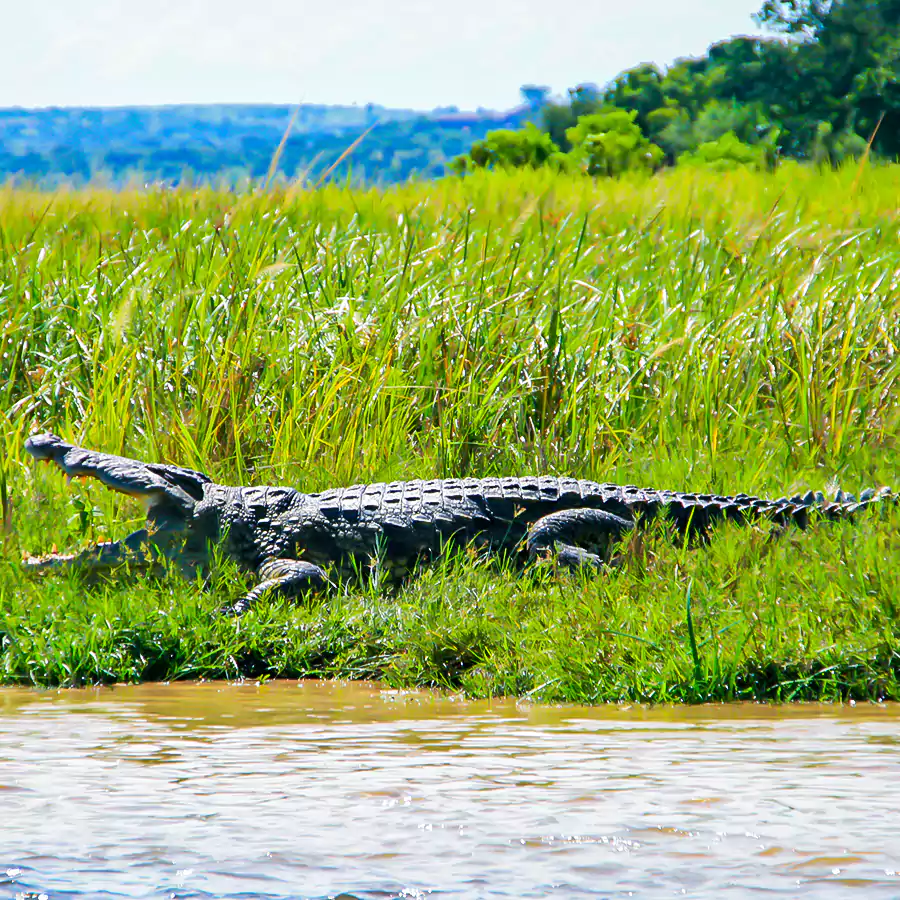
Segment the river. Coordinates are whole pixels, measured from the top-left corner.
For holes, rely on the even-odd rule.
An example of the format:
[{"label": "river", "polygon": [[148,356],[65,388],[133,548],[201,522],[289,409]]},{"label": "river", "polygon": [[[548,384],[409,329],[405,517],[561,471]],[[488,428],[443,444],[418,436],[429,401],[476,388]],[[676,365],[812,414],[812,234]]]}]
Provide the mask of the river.
[{"label": "river", "polygon": [[360,898],[466,898],[745,897],[900,898],[900,707],[888,705],[771,707],[748,705],[667,708],[547,707],[510,701],[471,701],[419,692],[396,692],[366,683],[280,682],[265,684],[156,684],[76,691],[0,690],[0,899],[11,898]]}]

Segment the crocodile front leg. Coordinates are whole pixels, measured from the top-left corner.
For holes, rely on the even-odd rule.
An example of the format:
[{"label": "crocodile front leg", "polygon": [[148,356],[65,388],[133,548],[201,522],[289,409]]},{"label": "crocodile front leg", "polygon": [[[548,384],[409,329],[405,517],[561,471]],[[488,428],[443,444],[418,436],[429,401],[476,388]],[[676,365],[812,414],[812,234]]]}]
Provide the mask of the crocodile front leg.
[{"label": "crocodile front leg", "polygon": [[576,568],[587,565],[600,568],[607,559],[613,543],[634,527],[634,523],[604,510],[589,508],[574,508],[549,514],[537,520],[530,529],[526,539],[526,546],[529,557],[533,559],[550,556],[560,565]]},{"label": "crocodile front leg", "polygon": [[258,573],[262,581],[245,595],[234,603],[220,608],[220,614],[240,616],[264,596],[268,598],[281,597],[290,599],[326,588],[330,583],[324,570],[318,566],[303,560],[280,558],[268,558],[259,566]]}]

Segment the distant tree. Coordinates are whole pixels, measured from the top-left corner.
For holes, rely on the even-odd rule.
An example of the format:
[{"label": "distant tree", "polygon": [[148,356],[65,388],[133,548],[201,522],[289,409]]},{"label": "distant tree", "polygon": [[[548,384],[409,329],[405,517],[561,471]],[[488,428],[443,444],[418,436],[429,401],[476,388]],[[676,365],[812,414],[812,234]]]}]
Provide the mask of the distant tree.
[{"label": "distant tree", "polygon": [[662,87],[664,96],[678,107],[685,110],[692,118],[696,116],[705,104],[716,95],[709,82],[708,73],[709,64],[707,59],[680,58],[667,70]]},{"label": "distant tree", "polygon": [[566,132],[576,124],[577,118],[573,112],[570,103],[549,103],[542,108],[540,118],[541,126],[555,144],[564,152],[571,150],[571,145],[566,136]]},{"label": "distant tree", "polygon": [[534,110],[538,110],[544,107],[547,103],[549,99],[551,89],[548,86],[540,85],[527,84],[520,87],[520,93],[526,105]]},{"label": "distant tree", "polygon": [[701,110],[694,125],[694,131],[698,144],[716,140],[730,132],[734,134],[743,142],[749,144],[762,143],[775,126],[767,119],[761,103],[743,104],[734,101],[726,102],[713,100]]},{"label": "distant tree", "polygon": [[771,142],[773,134],[777,140],[780,131],[766,117],[760,104],[744,104],[713,100],[706,104],[693,120],[685,110],[665,110],[667,114],[664,121],[660,110],[651,114],[651,135],[665,151],[669,159],[673,160],[683,153],[696,150],[701,144],[714,142],[728,133],[734,134],[742,143],[753,144]]},{"label": "distant tree", "polygon": [[[662,149],[669,164],[707,144],[706,153],[733,151],[739,159],[743,151],[727,135],[754,149],[753,160],[762,152],[769,167],[782,157],[807,158],[832,162],[859,153],[864,141],[877,132],[872,150],[889,157],[900,158],[900,0],[764,0],[756,19],[778,37],[739,36],[713,44],[702,57],[677,59],[665,72],[651,64],[640,64],[621,73],[602,89],[586,82],[569,90],[568,102],[545,101],[540,112],[541,126],[561,151],[572,152],[574,130],[582,119],[612,108],[634,114],[633,123],[650,143]],[[581,164],[603,168],[601,149],[596,149],[594,162],[586,162],[586,142],[580,144]],[[597,148],[613,139],[590,139]]]},{"label": "distant tree", "polygon": [[669,162],[674,163],[680,154],[696,149],[699,143],[695,130],[695,124],[687,110],[674,106],[655,111],[649,116],[649,129],[654,141],[662,148]]},{"label": "distant tree", "polygon": [[642,170],[653,171],[661,165],[664,157],[663,151],[657,146],[649,142],[636,123],[637,112],[615,109],[580,117],[575,127],[568,129],[567,137],[573,148],[571,154],[587,174],[598,176],[614,176],[630,170]]},{"label": "distant tree", "polygon": [[596,112],[604,106],[598,86],[591,84],[581,84],[568,90],[569,103],[549,103],[541,110],[541,120],[543,128],[561,151],[568,152],[573,148],[567,136],[567,131],[576,125],[580,117]]},{"label": "distant tree", "polygon": [[574,114],[579,118],[597,111],[604,105],[601,92],[597,85],[592,83],[582,83],[573,88],[569,89],[570,103]]},{"label": "distant tree", "polygon": [[[676,154],[690,144],[691,124],[690,119],[686,112],[680,109],[672,102],[667,101],[666,105],[652,111],[646,115],[646,125],[643,129],[649,140],[661,147],[665,154],[667,162],[674,162]],[[682,122],[686,123],[686,131],[689,137],[682,146],[669,140],[666,136],[678,134],[685,129],[681,127]]]},{"label": "distant tree", "polygon": [[808,144],[816,144],[820,122],[830,123],[833,134],[854,133],[862,137],[869,137],[878,126],[875,149],[890,157],[900,156],[900,0],[766,0],[755,18],[769,29],[791,37],[792,69],[799,74],[782,85],[781,99],[789,114],[802,121]]},{"label": "distant tree", "polygon": [[758,23],[773,31],[793,35],[798,35],[807,39],[814,39],[824,29],[834,4],[833,0],[765,0],[761,9],[754,17]]},{"label": "distant tree", "polygon": [[646,63],[620,73],[604,90],[602,100],[605,106],[612,106],[637,113],[636,122],[645,133],[649,133],[649,116],[666,105],[666,98],[663,90],[664,76],[655,65]]}]

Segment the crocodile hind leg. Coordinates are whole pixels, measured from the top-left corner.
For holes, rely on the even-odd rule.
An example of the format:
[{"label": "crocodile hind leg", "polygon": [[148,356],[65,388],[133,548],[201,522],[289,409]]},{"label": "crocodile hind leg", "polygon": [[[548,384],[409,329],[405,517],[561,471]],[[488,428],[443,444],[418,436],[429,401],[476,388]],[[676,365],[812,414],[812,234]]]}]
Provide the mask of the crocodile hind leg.
[{"label": "crocodile hind leg", "polygon": [[270,558],[263,561],[258,570],[262,581],[245,595],[234,603],[221,608],[220,613],[226,615],[241,616],[262,597],[272,598],[276,597],[293,598],[325,588],[330,584],[325,572],[321,567],[302,560],[279,558]]},{"label": "crocodile hind leg", "polygon": [[530,559],[550,557],[561,565],[573,568],[584,566],[601,567],[608,559],[613,544],[634,527],[633,522],[603,510],[591,508],[575,508],[549,514],[539,519],[531,526],[526,539],[526,547]]}]

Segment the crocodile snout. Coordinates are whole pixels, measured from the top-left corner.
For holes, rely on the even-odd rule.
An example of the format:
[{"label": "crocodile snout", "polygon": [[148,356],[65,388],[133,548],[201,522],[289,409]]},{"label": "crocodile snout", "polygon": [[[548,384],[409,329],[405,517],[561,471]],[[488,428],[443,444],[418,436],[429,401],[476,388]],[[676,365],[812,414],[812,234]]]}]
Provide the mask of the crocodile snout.
[{"label": "crocodile snout", "polygon": [[33,457],[39,460],[51,461],[55,459],[59,451],[65,452],[71,447],[55,434],[49,433],[44,433],[31,436],[25,442],[25,450]]}]

